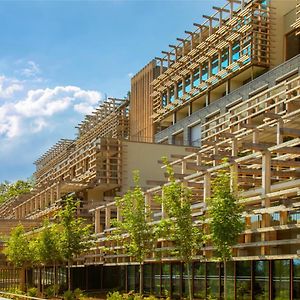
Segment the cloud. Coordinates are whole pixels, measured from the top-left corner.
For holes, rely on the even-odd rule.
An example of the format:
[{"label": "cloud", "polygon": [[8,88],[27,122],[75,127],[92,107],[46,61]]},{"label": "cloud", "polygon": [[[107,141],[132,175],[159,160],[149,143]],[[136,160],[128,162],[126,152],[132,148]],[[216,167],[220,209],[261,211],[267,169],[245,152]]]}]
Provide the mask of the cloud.
[{"label": "cloud", "polygon": [[51,88],[28,90],[22,99],[5,103],[0,106],[0,136],[10,139],[20,136],[23,134],[32,134],[43,131],[54,122],[64,122],[64,114],[68,114],[71,111],[83,114],[91,113],[102,99],[101,93],[91,90],[84,90],[76,86],[56,86],[58,87]]},{"label": "cloud", "polygon": [[42,72],[39,66],[36,62],[30,60],[26,62],[26,66],[18,72],[21,74],[21,75],[29,78],[30,77],[35,77]]},{"label": "cloud", "polygon": [[0,78],[0,99],[3,98],[8,99],[6,98],[10,98],[17,92],[23,90],[23,84],[19,80],[11,78],[9,78],[3,75],[1,75]]},{"label": "cloud", "polygon": [[130,78],[131,78],[135,75],[133,73],[129,73],[126,75]]}]

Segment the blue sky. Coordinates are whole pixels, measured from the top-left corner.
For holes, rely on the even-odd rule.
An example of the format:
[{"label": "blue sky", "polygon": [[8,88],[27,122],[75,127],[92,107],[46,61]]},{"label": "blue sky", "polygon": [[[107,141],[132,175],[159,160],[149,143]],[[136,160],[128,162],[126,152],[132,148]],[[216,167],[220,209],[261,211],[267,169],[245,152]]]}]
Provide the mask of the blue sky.
[{"label": "blue sky", "polygon": [[0,34],[1,38],[0,57],[0,183],[4,180],[12,181],[29,177],[34,171],[33,162],[57,141],[61,138],[74,138],[76,131],[74,126],[106,96],[124,97],[130,89],[130,77],[138,71],[154,57],[159,56],[162,50],[168,50],[168,45],[175,43],[177,37],[185,37],[184,30],[193,30],[193,22],[202,22],[202,14],[212,14],[211,7],[224,5],[226,1],[221,0],[173,1],[114,0],[100,1],[53,1],[2,0],[0,7]]}]

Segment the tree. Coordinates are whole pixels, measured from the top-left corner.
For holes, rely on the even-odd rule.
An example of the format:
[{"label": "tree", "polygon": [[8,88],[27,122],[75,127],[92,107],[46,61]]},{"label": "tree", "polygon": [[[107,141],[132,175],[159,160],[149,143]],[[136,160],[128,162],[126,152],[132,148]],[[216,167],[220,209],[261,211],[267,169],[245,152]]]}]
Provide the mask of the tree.
[{"label": "tree", "polygon": [[29,179],[24,181],[23,180],[19,180],[14,183],[9,183],[8,181],[4,181],[4,182],[0,184],[0,203],[2,203],[10,199],[11,198],[16,197],[20,195],[25,194],[30,192],[34,185],[33,179]]},{"label": "tree", "polygon": [[68,196],[64,199],[64,206],[57,214],[59,225],[60,235],[59,242],[61,249],[61,255],[63,260],[67,262],[68,274],[68,290],[72,289],[71,288],[71,277],[70,271],[71,263],[75,256],[81,254],[92,246],[93,242],[91,234],[91,225],[86,225],[83,218],[76,217],[76,213],[79,202],[74,202],[74,196],[72,195]]},{"label": "tree", "polygon": [[244,223],[242,217],[242,206],[239,204],[239,200],[236,194],[231,191],[230,176],[226,170],[220,170],[215,178],[212,182],[212,196],[208,201],[208,210],[210,222],[209,224],[210,234],[208,238],[212,240],[213,244],[216,248],[218,257],[224,262],[224,300],[227,296],[226,289],[226,263],[232,256],[232,247],[237,243],[239,235],[244,231]]},{"label": "tree", "polygon": [[59,226],[54,223],[50,223],[49,220],[45,220],[42,229],[37,236],[35,244],[36,244],[37,254],[38,258],[37,260],[45,266],[49,264],[53,264],[54,284],[56,286],[56,263],[62,260],[62,248],[60,242],[60,235]]},{"label": "tree", "polygon": [[[113,220],[112,224],[117,228],[112,234],[112,239],[117,240],[122,240],[122,243],[129,255],[135,259],[139,264],[139,293],[142,294],[142,265],[146,257],[153,249],[154,241],[153,227],[149,223],[150,216],[149,209],[146,204],[144,194],[139,184],[139,172],[135,170],[133,174],[135,186],[132,190],[128,190],[127,192],[123,197],[116,200],[116,205],[119,209],[122,220]],[[129,235],[125,239],[124,235]]]},{"label": "tree", "polygon": [[162,158],[167,169],[167,173],[169,178],[169,183],[163,187],[162,196],[160,200],[164,208],[167,218],[162,219],[159,225],[159,231],[162,232],[162,236],[171,240],[175,249],[174,251],[176,256],[184,263],[187,269],[188,280],[189,298],[192,299],[192,280],[190,270],[193,256],[202,246],[202,231],[193,223],[191,206],[192,198],[192,192],[180,182],[175,180],[173,168],[169,164],[166,158]]},{"label": "tree", "polygon": [[[9,261],[16,267],[22,269],[23,274],[25,273],[27,276],[27,265],[32,261],[32,257],[29,246],[29,240],[25,234],[24,226],[20,225],[12,229],[10,236],[8,240],[5,245],[3,252],[6,256],[8,261]],[[24,280],[21,280],[21,288],[24,289]]]}]

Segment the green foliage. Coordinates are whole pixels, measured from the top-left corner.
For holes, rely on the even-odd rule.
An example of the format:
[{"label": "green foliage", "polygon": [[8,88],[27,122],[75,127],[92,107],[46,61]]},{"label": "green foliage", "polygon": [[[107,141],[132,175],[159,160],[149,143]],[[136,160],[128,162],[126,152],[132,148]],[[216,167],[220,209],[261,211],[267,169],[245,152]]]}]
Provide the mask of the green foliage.
[{"label": "green foliage", "polygon": [[64,300],[74,300],[75,298],[73,292],[69,290],[68,290],[64,292],[63,297]]},{"label": "green foliage", "polygon": [[173,169],[165,158],[162,159],[166,167],[169,178],[169,184],[163,187],[163,197],[156,199],[161,202],[167,215],[167,218],[163,218],[157,226],[157,234],[161,237],[170,239],[173,243],[175,250],[174,254],[183,262],[188,263],[192,260],[192,256],[196,253],[196,251],[202,247],[202,231],[197,227],[195,227],[192,219],[191,202],[191,191],[181,183],[176,181],[174,177],[174,173]]},{"label": "green foliage", "polygon": [[80,288],[76,288],[73,293],[76,300],[77,298],[78,300],[84,298],[84,296],[83,292]]},{"label": "green foliage", "polygon": [[[117,228],[113,233],[112,239],[121,240],[127,251],[137,262],[142,263],[148,253],[150,253],[153,248],[154,242],[154,238],[153,229],[148,222],[150,218],[149,209],[145,203],[144,193],[139,185],[139,175],[138,171],[134,171],[134,178],[135,186],[133,190],[129,190],[122,198],[118,198],[116,202],[117,207],[120,209],[120,214],[122,218],[122,221],[117,220],[113,220],[112,224]],[[129,235],[128,239],[123,239],[122,236],[124,233]]]},{"label": "green foliage", "polygon": [[106,299],[109,300],[123,300],[123,298],[122,294],[121,294],[117,291],[113,292],[109,292],[107,295]]},{"label": "green foliage", "polygon": [[57,253],[59,258],[61,256],[65,261],[69,261],[73,259],[74,256],[80,254],[91,247],[93,243],[91,239],[91,225],[85,224],[82,218],[76,217],[76,213],[79,203],[75,202],[73,196],[69,196],[65,198],[65,204],[63,209],[58,212],[57,216],[59,225],[56,227],[52,227],[52,231],[59,233],[59,240],[61,251]]},{"label": "green foliage", "polygon": [[27,236],[25,236],[25,231],[23,225],[19,225],[13,229],[12,230],[9,238],[7,242],[3,251],[9,261],[12,263],[17,267],[24,267],[27,263],[31,261],[32,257],[30,252],[29,243]]},{"label": "green foliage", "polygon": [[53,298],[59,291],[59,285],[51,285],[47,287],[44,292],[46,297],[49,298]]},{"label": "green foliage", "polygon": [[109,300],[146,300],[155,300],[159,299],[152,295],[145,297],[142,296],[142,295],[131,292],[123,294],[117,291],[113,292],[109,292],[107,295],[106,299]]},{"label": "green foliage", "polygon": [[62,253],[60,241],[60,233],[59,226],[54,223],[50,223],[49,220],[45,220],[42,229],[37,236],[35,243],[35,248],[37,252],[38,260],[40,262],[43,264],[53,263],[62,260]]},{"label": "green foliage", "polygon": [[29,179],[25,181],[19,180],[13,183],[6,181],[2,182],[4,183],[0,183],[0,203],[2,203],[12,198],[16,197],[20,195],[25,194],[31,191],[34,185],[34,184],[33,180]]},{"label": "green foliage", "polygon": [[209,236],[217,250],[217,252],[220,258],[227,260],[231,258],[231,247],[237,243],[239,235],[244,229],[244,223],[242,217],[242,206],[239,204],[237,196],[231,192],[230,179],[230,175],[224,170],[220,170],[212,183],[212,196],[208,202],[208,206],[210,221],[210,236]]},{"label": "green foliage", "polygon": [[30,297],[37,297],[38,293],[38,292],[37,288],[33,287],[31,289],[30,287],[27,291],[27,295]]}]

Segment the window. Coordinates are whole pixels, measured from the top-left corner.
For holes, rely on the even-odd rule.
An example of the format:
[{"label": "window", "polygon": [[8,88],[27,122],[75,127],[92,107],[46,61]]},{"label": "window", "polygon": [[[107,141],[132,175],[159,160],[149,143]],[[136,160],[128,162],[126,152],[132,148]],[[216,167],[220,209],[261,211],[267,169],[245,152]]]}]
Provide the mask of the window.
[{"label": "window", "polygon": [[175,99],[174,88],[174,87],[173,85],[170,89],[170,103],[173,103]]},{"label": "window", "polygon": [[206,290],[205,281],[205,263],[202,263],[198,262],[194,264],[194,297],[200,299],[205,299]]},{"label": "window", "polygon": [[183,95],[183,88],[182,81],[180,81],[179,83],[178,81],[177,88],[178,98],[181,98]]},{"label": "window", "polygon": [[225,48],[227,49],[223,50],[221,57],[221,68],[224,69],[227,67],[228,67],[229,63],[229,48]]},{"label": "window", "polygon": [[195,87],[199,85],[200,81],[200,76],[199,78],[200,74],[200,70],[198,67],[193,73],[193,87]]},{"label": "window", "polygon": [[164,93],[162,96],[162,107],[165,107],[167,104],[167,93]]},{"label": "window", "polygon": [[300,259],[294,259],[293,262],[293,299],[296,300],[300,300]]},{"label": "window", "polygon": [[269,298],[269,262],[267,261],[254,261],[254,273],[253,290],[253,294],[255,299],[260,300],[268,300]]},{"label": "window", "polygon": [[274,260],[272,266],[272,289],[273,299],[279,300],[289,300],[290,298],[290,260]]},{"label": "window", "polygon": [[176,298],[180,298],[181,280],[181,265],[179,264],[172,264],[172,297]]},{"label": "window", "polygon": [[217,263],[212,263],[214,262],[210,263],[207,263],[207,295],[209,295],[213,298],[219,298],[220,287],[219,268],[219,264]]},{"label": "window", "polygon": [[237,299],[250,300],[251,298],[251,262],[249,261],[240,261],[236,262],[236,295]]},{"label": "window", "polygon": [[201,124],[198,124],[190,128],[190,142],[191,146],[200,147],[201,143]]},{"label": "window", "polygon": [[212,68],[211,73],[212,75],[216,75],[218,72],[219,71],[218,66],[219,61],[218,59],[218,55],[215,55],[212,59]]},{"label": "window", "polygon": [[240,57],[240,46],[239,41],[237,42],[235,42],[232,47],[232,62],[233,62],[237,61]]},{"label": "window", "polygon": [[190,92],[191,88],[191,83],[190,76],[187,76],[185,79],[185,91],[186,93]]},{"label": "window", "polygon": [[202,65],[202,71],[201,82],[206,81],[208,78],[208,63],[206,63]]},{"label": "window", "polygon": [[288,60],[297,55],[300,53],[300,35],[296,35],[296,31],[294,31],[286,35],[286,60]]}]

